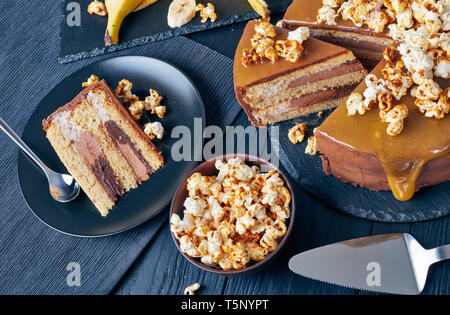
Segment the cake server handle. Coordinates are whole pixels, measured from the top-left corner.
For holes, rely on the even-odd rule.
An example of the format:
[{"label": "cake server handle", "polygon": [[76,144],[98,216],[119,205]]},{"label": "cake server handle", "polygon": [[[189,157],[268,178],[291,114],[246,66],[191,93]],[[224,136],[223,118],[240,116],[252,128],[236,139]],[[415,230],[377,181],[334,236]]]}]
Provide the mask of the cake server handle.
[{"label": "cake server handle", "polygon": [[42,169],[47,176],[48,178],[48,173],[50,170],[34,153],[21,139],[4,120],[0,117],[0,129],[2,129],[29,157]]}]

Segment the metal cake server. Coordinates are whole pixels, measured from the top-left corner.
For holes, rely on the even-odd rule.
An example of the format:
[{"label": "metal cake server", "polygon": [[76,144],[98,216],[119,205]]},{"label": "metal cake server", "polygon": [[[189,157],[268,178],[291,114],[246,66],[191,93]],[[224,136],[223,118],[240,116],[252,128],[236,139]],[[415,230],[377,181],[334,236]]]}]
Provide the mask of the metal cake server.
[{"label": "metal cake server", "polygon": [[71,201],[77,197],[80,191],[80,187],[78,183],[71,175],[58,173],[52,170],[45,165],[34,153],[20,138],[2,118],[0,118],[0,127],[24,152],[42,169],[46,176],[48,180],[50,193],[53,199],[60,202],[67,202]]},{"label": "metal cake server", "polygon": [[410,234],[386,234],[349,240],[313,249],[293,256],[289,262],[289,267],[293,272],[309,278],[352,288],[379,292],[401,294],[420,294],[425,286],[428,270],[430,265],[443,260],[450,259],[450,244],[432,249],[424,249]]}]

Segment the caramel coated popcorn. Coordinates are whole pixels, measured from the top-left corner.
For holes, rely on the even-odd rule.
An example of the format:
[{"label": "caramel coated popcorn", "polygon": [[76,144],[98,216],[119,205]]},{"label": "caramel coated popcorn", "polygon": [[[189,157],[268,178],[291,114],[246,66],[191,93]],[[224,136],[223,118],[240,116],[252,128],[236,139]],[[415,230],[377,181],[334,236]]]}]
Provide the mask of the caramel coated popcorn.
[{"label": "caramel coated popcorn", "polygon": [[303,47],[299,44],[299,42],[295,40],[278,40],[275,44],[275,49],[280,57],[284,58],[289,61],[292,62],[297,62],[300,58],[303,51]]},{"label": "caramel coated popcorn", "polygon": [[157,91],[153,89],[149,89],[149,94],[150,95],[145,98],[145,108],[146,110],[151,112],[151,114],[155,114],[161,119],[163,119],[167,110],[166,106],[161,105],[161,102],[163,98]]},{"label": "caramel coated popcorn", "polygon": [[319,24],[326,23],[324,24],[331,25],[337,25],[336,20],[338,16],[335,9],[331,7],[327,6],[321,7],[318,11],[316,19]]},{"label": "caramel coated popcorn", "polygon": [[151,123],[146,123],[144,126],[144,133],[152,140],[156,138],[160,140],[161,139],[163,138],[164,129],[161,123],[159,122],[149,122]]},{"label": "caramel coated popcorn", "polygon": [[184,295],[195,295],[195,291],[199,290],[201,285],[199,284],[201,283],[195,283],[191,285],[189,285],[189,286],[185,288],[184,293]]},{"label": "caramel coated popcorn", "polygon": [[450,111],[449,99],[450,97],[450,91],[449,87],[444,90],[440,89],[436,82],[431,80],[427,80],[421,85],[411,91],[412,96],[416,98],[415,105],[419,108],[420,112],[424,114],[425,117],[433,117],[437,119],[443,119]]},{"label": "caramel coated popcorn", "polygon": [[93,15],[93,14],[101,16],[105,16],[107,15],[107,11],[106,7],[104,3],[97,0],[95,0],[89,4],[87,10],[89,14]]},{"label": "caramel coated popcorn", "polygon": [[201,23],[206,23],[208,19],[210,19],[212,23],[213,22],[217,20],[217,15],[215,12],[215,8],[213,4],[209,3],[208,3],[206,7],[202,4],[200,3],[196,5],[195,11],[200,11],[200,15],[202,19],[201,18]]},{"label": "caramel coated popcorn", "polygon": [[132,89],[133,85],[130,81],[126,79],[122,79],[118,84],[115,90],[116,96],[120,97],[127,106],[128,110],[130,114],[134,120],[139,120],[142,115],[144,110],[150,111],[151,114],[155,114],[161,119],[163,119],[167,111],[166,106],[162,106],[161,103],[163,97],[159,95],[157,91],[149,88],[149,96],[146,97],[144,101],[141,101],[138,96],[132,93]]},{"label": "caramel coated popcorn", "polygon": [[400,134],[403,130],[404,126],[404,121],[408,115],[408,110],[407,106],[403,104],[395,105],[391,110],[387,111],[380,111],[380,117],[382,121],[388,123],[388,126],[386,130],[387,134],[391,136],[396,136]]},{"label": "caramel coated popcorn", "polygon": [[354,116],[358,113],[360,115],[364,115],[368,108],[364,105],[363,95],[360,94],[360,93],[354,92],[350,94],[346,101],[347,114],[350,116]]},{"label": "caramel coated popcorn", "polygon": [[293,31],[289,32],[287,40],[278,40],[275,42],[276,31],[274,26],[267,21],[261,21],[257,24],[255,24],[255,33],[251,39],[251,49],[243,49],[241,60],[241,63],[246,67],[253,63],[258,63],[267,60],[273,62],[277,61],[280,57],[292,62],[297,62],[301,56],[303,49],[301,43],[309,37],[309,29],[305,27],[300,27]]},{"label": "caramel coated popcorn", "polygon": [[[123,80],[119,81],[118,85],[115,90],[115,95],[123,99],[124,103],[131,106],[134,103],[139,101],[139,97],[138,97],[131,92],[133,85],[130,81],[126,79],[121,79]],[[139,104],[139,108],[140,106],[142,104]],[[144,105],[143,108],[145,107]]]},{"label": "caramel coated popcorn", "polygon": [[94,83],[99,81],[99,77],[93,74],[87,79],[87,81],[82,83],[82,87],[87,87],[93,84]]},{"label": "caramel coated popcorn", "polygon": [[254,26],[256,33],[257,33],[264,37],[274,38],[276,35],[276,31],[274,25],[267,21],[262,21]]},{"label": "caramel coated popcorn", "polygon": [[315,136],[312,136],[308,138],[307,148],[306,146],[305,150],[305,154],[314,155],[316,154],[318,150],[317,146],[317,142]]},{"label": "caramel coated popcorn", "polygon": [[261,173],[257,166],[249,166],[237,157],[226,161],[217,160],[215,165],[219,173],[215,176],[204,176],[199,173],[193,174],[187,181],[188,196],[184,203],[184,213],[183,218],[174,213],[171,218],[171,230],[179,241],[181,250],[192,257],[199,258],[201,262],[207,265],[225,270],[240,269],[244,268],[252,261],[259,261],[265,259],[269,253],[277,248],[279,239],[283,237],[287,230],[286,221],[290,216],[291,195],[277,172]]},{"label": "caramel coated popcorn", "polygon": [[365,25],[371,30],[377,33],[383,33],[387,25],[391,37],[396,40],[403,36],[402,31],[412,28],[416,24],[423,25],[430,34],[432,34],[442,31],[448,31],[450,28],[450,12],[448,0],[407,0],[349,0],[345,1],[323,0],[323,5],[318,11],[316,20],[319,24],[324,23],[328,25],[336,25],[335,19],[340,15],[343,20],[351,20],[355,26],[362,27]]},{"label": "caramel coated popcorn", "polygon": [[131,116],[134,120],[138,120],[141,118],[143,111],[145,107],[145,103],[142,101],[135,101],[128,106],[128,110]]},{"label": "caramel coated popcorn", "polygon": [[295,126],[289,129],[288,136],[289,140],[294,144],[298,143],[297,142],[301,143],[304,139],[306,131],[307,131],[307,127],[306,123],[297,123]]}]

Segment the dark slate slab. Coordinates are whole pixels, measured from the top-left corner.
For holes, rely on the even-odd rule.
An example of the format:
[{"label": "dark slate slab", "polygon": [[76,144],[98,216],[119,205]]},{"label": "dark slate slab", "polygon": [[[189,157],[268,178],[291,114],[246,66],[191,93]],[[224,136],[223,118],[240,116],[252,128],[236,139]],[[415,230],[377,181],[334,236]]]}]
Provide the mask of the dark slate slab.
[{"label": "dark slate slab", "polygon": [[[312,114],[307,117],[299,117],[291,120],[278,123],[280,134],[279,140],[280,152],[280,160],[293,178],[318,199],[349,214],[366,219],[388,222],[417,222],[441,217],[450,214],[450,182],[430,187],[424,188],[416,194],[411,200],[403,202],[395,199],[390,191],[376,192],[363,188],[340,182],[332,176],[327,176],[322,170],[322,163],[318,153],[314,156],[306,155],[304,151],[307,144],[307,137],[312,136],[312,132],[326,117],[331,111],[327,111],[320,119],[316,114]],[[294,145],[288,139],[288,130],[298,122],[306,122],[309,129],[304,142]]]},{"label": "dark slate slab", "polygon": [[[140,45],[150,42],[196,32],[251,19],[258,17],[246,0],[205,0],[196,2],[205,4],[209,2],[214,3],[218,19],[214,22],[201,23],[199,14],[190,22],[180,28],[171,29],[167,23],[167,13],[171,0],[160,0],[148,7],[133,13],[124,20],[119,37],[119,44],[108,47],[104,47],[104,35],[107,23],[107,17],[93,16],[87,13],[87,7],[92,0],[82,0],[78,1],[81,7],[81,26],[70,26],[66,23],[67,15],[73,11],[67,9],[67,5],[73,0],[64,0],[62,11],[60,41],[60,62],[64,63],[76,60]],[[272,13],[283,12],[292,0],[266,0]]]}]

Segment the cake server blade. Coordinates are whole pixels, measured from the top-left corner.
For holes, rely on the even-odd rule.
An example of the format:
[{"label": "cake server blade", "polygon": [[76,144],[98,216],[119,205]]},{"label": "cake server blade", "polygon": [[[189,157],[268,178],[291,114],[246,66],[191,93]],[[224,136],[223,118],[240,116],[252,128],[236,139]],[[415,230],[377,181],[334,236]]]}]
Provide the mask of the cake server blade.
[{"label": "cake server blade", "polygon": [[424,287],[429,267],[433,263],[450,258],[450,245],[442,246],[434,249],[426,250],[409,234],[387,234],[355,239],[324,246],[301,253],[291,258],[289,262],[289,267],[293,272],[306,277],[346,287],[377,292],[400,294],[420,294]]}]

